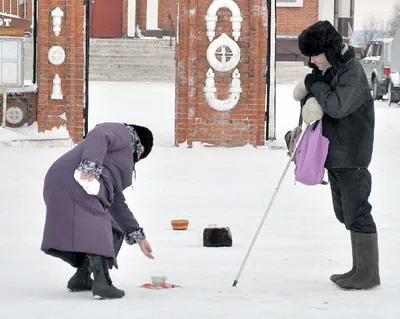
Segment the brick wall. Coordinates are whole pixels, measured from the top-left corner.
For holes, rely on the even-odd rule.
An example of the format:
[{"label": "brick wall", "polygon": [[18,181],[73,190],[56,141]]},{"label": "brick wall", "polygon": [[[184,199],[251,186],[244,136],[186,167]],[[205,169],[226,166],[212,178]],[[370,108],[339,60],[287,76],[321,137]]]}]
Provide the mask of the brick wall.
[{"label": "brick wall", "polygon": [[[200,142],[218,146],[239,146],[247,144],[258,145],[264,145],[265,84],[266,46],[266,13],[263,0],[237,0],[243,16],[241,35],[238,44],[241,49],[241,60],[237,67],[241,75],[241,86],[243,91],[238,104],[232,109],[226,112],[219,112],[211,108],[205,99],[203,89],[205,85],[206,73],[210,67],[206,58],[206,51],[210,42],[206,35],[206,28],[205,17],[207,8],[211,4],[212,0],[180,0],[180,21],[179,44],[177,45],[175,139],[176,144],[187,142],[190,147],[193,142]],[[214,70],[217,90],[219,99],[226,98],[228,88],[232,80],[232,72],[221,73]],[[217,23],[215,39],[224,32],[231,36],[230,12],[221,8],[219,19]]]},{"label": "brick wall", "polygon": [[147,5],[147,0],[137,0],[136,5],[136,25],[139,25],[139,27],[141,31],[145,31],[146,29],[146,25],[147,17],[146,19]]},{"label": "brick wall", "polygon": [[[303,7],[277,7],[277,15],[276,19],[277,23],[277,34],[282,35],[297,35],[305,28],[318,20],[318,0],[303,0]],[[158,27],[165,30],[169,30],[170,28],[168,17],[168,13],[171,13],[174,22],[175,30],[176,28],[177,4],[179,0],[159,0],[158,21]],[[146,26],[146,12],[147,0],[137,0],[137,20],[140,26],[141,30],[145,30]],[[126,6],[124,3],[124,8],[127,8],[127,0],[123,0],[126,1]],[[122,30],[126,30],[126,26],[125,28]],[[125,16],[128,15],[124,13]]]},{"label": "brick wall", "polygon": [[[7,127],[19,127],[25,124],[30,125],[37,120],[37,93],[7,93],[7,108],[12,107],[19,107],[23,111],[24,115],[22,122],[16,125],[7,122]],[[26,18],[32,21],[32,1],[28,0],[26,4],[26,9],[23,5],[19,5],[19,1],[13,0],[10,7],[10,1],[5,1],[4,4],[0,3],[1,12],[20,16],[18,17]],[[0,98],[0,120],[2,117],[2,112],[3,96],[1,93]],[[29,28],[27,31],[31,31]]]},{"label": "brick wall", "polygon": [[170,13],[171,15],[175,30],[176,30],[177,7],[177,0],[159,0],[158,15],[158,27],[161,29],[166,30],[170,30],[170,22],[168,18],[168,14]]},{"label": "brick wall", "polygon": [[11,4],[10,1],[4,1],[4,8],[3,6],[3,2],[0,2],[0,12],[14,15],[31,20],[32,20],[32,0],[27,0],[26,7],[23,4],[19,5],[19,0],[11,0]]},{"label": "brick wall", "polygon": [[[79,141],[83,138],[84,130],[83,120],[84,84],[84,52],[85,48],[84,27],[84,8],[82,0],[40,0],[38,14],[38,112],[37,111],[39,130],[41,131],[48,130],[66,124],[68,132],[75,142]],[[64,63],[58,66],[51,64],[48,60],[48,51],[53,45],[58,45],[64,48],[66,55],[66,59]],[[51,11],[57,7],[64,11],[61,33],[59,37],[55,36],[52,29]],[[56,73],[60,76],[62,82],[61,85],[64,98],[61,100],[51,100],[52,88],[52,81]],[[66,114],[66,121],[59,116]]]},{"label": "brick wall", "polygon": [[303,30],[318,20],[318,0],[303,0],[303,7],[277,7],[277,15],[276,19],[277,25],[277,35],[298,35]]},{"label": "brick wall", "polygon": [[[32,123],[36,121],[37,105],[37,93],[8,93],[7,98],[7,108],[12,107],[20,107],[24,114],[24,117],[21,123],[14,125],[7,122],[7,127],[19,127],[25,124],[31,125]],[[0,98],[0,120],[2,117],[2,112],[3,96],[1,93]]]},{"label": "brick wall", "polygon": [[124,38],[127,34],[127,30],[128,12],[128,0],[122,0],[122,33]]},{"label": "brick wall", "polygon": [[[303,0],[303,7],[278,7],[276,20],[277,22],[277,34],[284,35],[297,35],[308,26],[318,20],[318,0]],[[169,30],[168,12],[171,12],[175,24],[177,9],[177,0],[159,0],[159,28]]]}]

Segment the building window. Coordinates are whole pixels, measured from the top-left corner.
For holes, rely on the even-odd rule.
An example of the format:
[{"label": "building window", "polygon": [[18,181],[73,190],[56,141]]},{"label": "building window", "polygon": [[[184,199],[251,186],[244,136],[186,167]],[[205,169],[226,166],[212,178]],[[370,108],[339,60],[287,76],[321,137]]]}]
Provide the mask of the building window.
[{"label": "building window", "polygon": [[277,0],[276,5],[278,7],[303,7],[303,0]]}]

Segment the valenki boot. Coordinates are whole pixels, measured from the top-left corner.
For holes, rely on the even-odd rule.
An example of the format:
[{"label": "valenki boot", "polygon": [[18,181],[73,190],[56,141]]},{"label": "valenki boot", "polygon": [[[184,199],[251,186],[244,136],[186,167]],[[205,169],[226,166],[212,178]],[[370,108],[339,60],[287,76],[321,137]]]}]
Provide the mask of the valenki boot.
[{"label": "valenki boot", "polygon": [[93,273],[94,279],[92,290],[93,296],[102,299],[116,299],[121,298],[125,295],[124,291],[117,288],[113,285],[111,279],[109,275],[107,262],[105,256],[95,255],[89,255],[89,258],[91,267],[90,267]]},{"label": "valenki boot", "polygon": [[356,270],[353,276],[342,279],[340,279],[335,282],[340,288],[352,290],[370,289],[380,285],[379,264],[378,238],[376,233],[355,233],[356,239]]},{"label": "valenki boot", "polygon": [[352,249],[352,260],[353,264],[352,269],[348,272],[341,274],[335,274],[331,275],[330,280],[335,283],[336,281],[340,279],[344,279],[351,276],[355,274],[356,270],[356,239],[355,232],[350,230]]},{"label": "valenki boot", "polygon": [[89,270],[90,263],[88,258],[89,257],[85,256],[83,262],[77,269],[76,273],[72,276],[68,282],[67,287],[71,292],[88,291],[92,290],[93,281],[91,277],[90,278],[91,274]]}]

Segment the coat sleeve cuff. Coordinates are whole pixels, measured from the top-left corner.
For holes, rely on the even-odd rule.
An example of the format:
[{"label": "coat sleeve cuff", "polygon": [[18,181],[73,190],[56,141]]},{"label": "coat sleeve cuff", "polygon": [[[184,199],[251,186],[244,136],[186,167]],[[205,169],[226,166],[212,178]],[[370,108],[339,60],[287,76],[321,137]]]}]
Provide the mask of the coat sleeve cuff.
[{"label": "coat sleeve cuff", "polygon": [[132,229],[126,232],[125,236],[125,240],[127,244],[132,245],[137,243],[137,241],[146,239],[145,232],[144,234],[143,228],[135,228],[137,229]]},{"label": "coat sleeve cuff", "polygon": [[92,161],[88,160],[82,160],[79,165],[77,169],[80,171],[92,174],[96,179],[99,179],[102,171],[102,166]]}]

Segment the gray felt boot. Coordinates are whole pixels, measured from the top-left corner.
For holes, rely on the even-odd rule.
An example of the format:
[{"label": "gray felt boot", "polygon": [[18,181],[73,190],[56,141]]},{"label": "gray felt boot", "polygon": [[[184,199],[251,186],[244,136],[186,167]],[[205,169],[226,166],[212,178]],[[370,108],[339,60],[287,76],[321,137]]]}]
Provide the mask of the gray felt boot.
[{"label": "gray felt boot", "polygon": [[370,289],[380,285],[379,264],[378,239],[377,234],[369,233],[355,233],[356,239],[356,270],[353,276],[338,280],[335,282],[338,287],[345,289],[355,289],[359,290],[364,289]]},{"label": "gray felt boot", "polygon": [[335,283],[336,281],[340,279],[344,279],[353,275],[356,271],[356,238],[355,233],[354,231],[350,231],[351,238],[352,252],[352,260],[353,264],[352,269],[348,272],[341,274],[335,274],[331,275],[330,280]]},{"label": "gray felt boot", "polygon": [[121,298],[125,295],[124,291],[117,288],[113,285],[111,279],[109,275],[107,262],[105,256],[95,255],[89,255],[89,257],[92,273],[93,271],[94,280],[92,290],[93,296],[97,298],[104,299],[114,299]]},{"label": "gray felt boot", "polygon": [[92,290],[92,286],[93,282],[92,278],[90,276],[91,274],[89,270],[90,263],[88,258],[86,255],[82,263],[77,269],[76,273],[72,276],[68,282],[67,287],[71,292],[88,291]]}]

